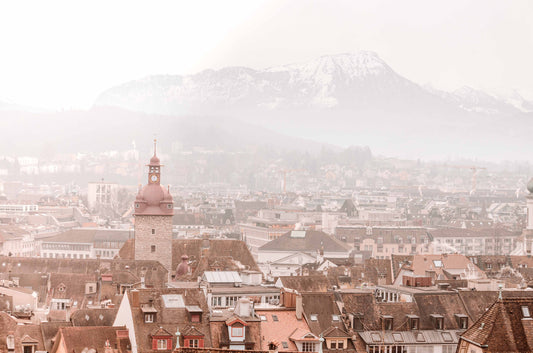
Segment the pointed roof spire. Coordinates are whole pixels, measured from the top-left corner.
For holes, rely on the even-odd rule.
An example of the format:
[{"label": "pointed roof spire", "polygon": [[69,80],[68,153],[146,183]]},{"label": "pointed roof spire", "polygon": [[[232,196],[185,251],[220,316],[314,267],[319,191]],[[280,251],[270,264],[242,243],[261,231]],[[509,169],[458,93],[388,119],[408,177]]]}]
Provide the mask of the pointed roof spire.
[{"label": "pointed roof spire", "polygon": [[150,160],[150,164],[148,165],[160,165],[160,160],[157,156],[157,139],[154,139],[154,154],[152,158]]}]

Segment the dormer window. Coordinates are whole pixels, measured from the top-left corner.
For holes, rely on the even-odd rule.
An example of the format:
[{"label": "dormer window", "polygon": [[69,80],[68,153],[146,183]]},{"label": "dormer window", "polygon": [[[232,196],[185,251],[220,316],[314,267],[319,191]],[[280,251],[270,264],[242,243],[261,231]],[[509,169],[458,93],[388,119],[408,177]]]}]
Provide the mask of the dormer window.
[{"label": "dormer window", "polygon": [[152,313],[146,313],[144,317],[145,324],[146,323],[153,323],[154,321],[154,317],[156,316]]},{"label": "dormer window", "polygon": [[15,348],[15,340],[13,335],[8,335],[6,338],[6,343],[8,351],[9,352],[14,352]]},{"label": "dormer window", "polygon": [[461,329],[467,329],[468,327],[468,316],[467,316],[463,314],[455,314],[458,326]]},{"label": "dormer window", "polygon": [[384,330],[392,330],[393,328],[393,317],[389,315],[383,315],[382,318],[382,326]]},{"label": "dormer window", "polygon": [[431,316],[434,324],[434,328],[437,330],[441,330],[444,328],[443,321],[444,319],[442,315],[437,314],[433,314],[429,316]]},{"label": "dormer window", "polygon": [[231,335],[234,337],[243,337],[244,331],[243,326],[240,324],[235,324],[235,325],[231,327]]},{"label": "dormer window", "polygon": [[419,330],[419,317],[415,315],[408,315],[408,320],[409,330]]}]

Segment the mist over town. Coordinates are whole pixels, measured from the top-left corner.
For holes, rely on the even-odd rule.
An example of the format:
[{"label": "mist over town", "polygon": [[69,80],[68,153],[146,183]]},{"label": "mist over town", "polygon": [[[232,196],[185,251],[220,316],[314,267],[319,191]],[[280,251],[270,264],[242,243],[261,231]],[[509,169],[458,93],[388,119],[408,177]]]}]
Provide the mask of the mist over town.
[{"label": "mist over town", "polygon": [[0,135],[0,351],[11,353],[133,353],[156,352],[191,353],[334,353],[340,351],[374,353],[533,352],[533,259],[533,160],[529,152],[533,134],[532,3],[487,1],[428,3],[421,1],[240,1],[183,3],[24,1],[0,5]]}]

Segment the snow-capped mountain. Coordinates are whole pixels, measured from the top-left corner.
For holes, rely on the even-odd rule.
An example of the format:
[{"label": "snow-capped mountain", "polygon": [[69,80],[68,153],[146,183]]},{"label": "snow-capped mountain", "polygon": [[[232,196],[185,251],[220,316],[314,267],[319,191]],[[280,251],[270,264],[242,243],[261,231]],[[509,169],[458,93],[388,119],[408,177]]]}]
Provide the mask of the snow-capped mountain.
[{"label": "snow-capped mountain", "polygon": [[303,108],[307,109],[350,108],[392,107],[417,104],[421,106],[425,105],[427,100],[437,101],[442,100],[416,84],[399,75],[375,53],[362,51],[354,54],[342,54],[322,57],[306,63],[281,66],[258,70],[242,67],[231,67],[218,70],[206,70],[194,75],[186,76],[152,76],[111,88],[100,95],[95,104],[99,106],[116,106],[133,110],[158,113],[208,112],[223,109],[237,110],[248,109],[288,109]]},{"label": "snow-capped mountain", "polygon": [[441,111],[452,112],[456,110],[485,114],[512,114],[531,111],[533,104],[516,95],[506,100],[466,86],[450,93],[421,86],[398,74],[374,52],[361,51],[354,53],[323,56],[309,62],[286,65],[259,70],[243,67],[229,67],[218,70],[205,70],[196,74],[184,76],[177,75],[151,76],[111,88],[101,94],[95,102],[95,106],[114,106],[142,112],[169,114],[198,113],[213,113],[258,112],[301,109],[310,110],[337,109],[395,111],[415,112]]}]

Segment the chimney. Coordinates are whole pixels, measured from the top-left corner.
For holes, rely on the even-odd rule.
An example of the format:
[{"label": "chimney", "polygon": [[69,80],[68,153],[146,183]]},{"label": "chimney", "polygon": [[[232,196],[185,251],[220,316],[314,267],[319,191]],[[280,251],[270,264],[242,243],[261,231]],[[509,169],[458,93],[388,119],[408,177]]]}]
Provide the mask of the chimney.
[{"label": "chimney", "polygon": [[140,306],[139,301],[139,291],[135,289],[134,289],[130,291],[131,295],[131,306],[135,308],[137,308]]},{"label": "chimney", "polygon": [[116,331],[116,343],[118,348],[120,349],[122,340],[123,341],[125,341],[129,340],[129,332],[127,328],[125,328]]},{"label": "chimney", "polygon": [[296,318],[299,320],[301,320],[303,315],[303,300],[301,295],[299,294],[297,295],[296,296]]},{"label": "chimney", "polygon": [[105,343],[104,349],[104,353],[113,353],[114,351],[110,343],[108,338]]}]

